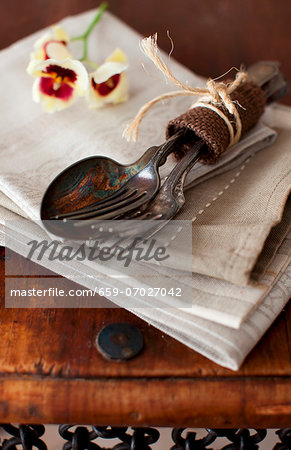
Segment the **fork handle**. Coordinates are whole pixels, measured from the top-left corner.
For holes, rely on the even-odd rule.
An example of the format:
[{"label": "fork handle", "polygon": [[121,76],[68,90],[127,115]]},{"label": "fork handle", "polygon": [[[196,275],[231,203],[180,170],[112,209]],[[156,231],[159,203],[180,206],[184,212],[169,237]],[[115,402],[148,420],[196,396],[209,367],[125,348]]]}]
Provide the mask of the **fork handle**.
[{"label": "fork handle", "polygon": [[156,152],[153,156],[151,162],[156,168],[160,167],[162,165],[166,162],[167,157],[174,151],[178,149],[177,148],[181,143],[185,134],[185,130],[178,130],[178,131],[165,141],[164,143],[157,147],[157,151]]},{"label": "fork handle", "polygon": [[189,151],[183,156],[170,173],[166,180],[161,189],[170,190],[173,192],[178,186],[183,188],[186,177],[189,172],[195,164],[199,159],[201,155],[201,149],[205,144],[202,139],[197,139],[197,140]]}]

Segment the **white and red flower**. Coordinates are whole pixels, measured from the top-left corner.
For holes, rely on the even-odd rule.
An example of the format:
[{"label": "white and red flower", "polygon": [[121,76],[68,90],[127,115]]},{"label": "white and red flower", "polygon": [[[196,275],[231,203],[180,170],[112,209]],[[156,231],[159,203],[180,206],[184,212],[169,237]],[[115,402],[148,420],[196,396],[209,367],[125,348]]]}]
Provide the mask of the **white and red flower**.
[{"label": "white and red flower", "polygon": [[[108,103],[116,104],[126,101],[128,97],[128,80],[126,72],[127,66],[127,59],[125,55],[121,50],[117,49],[108,57],[104,64],[100,66],[89,76],[87,71],[82,63],[74,58],[70,52],[68,46],[70,40],[66,31],[59,26],[55,26],[50,33],[46,34],[37,41],[34,46],[34,50],[31,54],[27,72],[36,79],[33,84],[33,100],[42,104],[44,111],[51,113],[65,109],[69,106],[80,96],[87,95],[89,107],[96,108]],[[89,64],[93,64],[87,58],[85,52],[82,59]]]},{"label": "white and red flower", "polygon": [[31,61],[27,69],[29,74],[36,78],[33,87],[33,101],[41,103],[44,110],[51,113],[65,109],[69,106],[80,96],[85,95],[88,88],[89,79],[87,71],[81,62],[68,58],[62,61],[55,59],[47,59],[41,62],[36,60]]},{"label": "white and red flower", "polygon": [[100,65],[94,72],[90,74],[90,79],[87,97],[89,107],[94,108],[98,108],[105,104],[110,103],[115,104],[125,102],[128,98],[128,79],[126,71],[128,66],[126,56],[120,49],[116,49],[106,60],[104,64]]},{"label": "white and red flower", "polygon": [[62,27],[58,26],[53,26],[51,32],[44,35],[34,43],[34,51],[30,55],[30,60],[37,60],[41,61],[52,58],[56,59],[60,59],[56,53],[56,48],[58,49],[58,53],[61,54],[65,51],[67,55],[71,56],[68,50],[67,46],[69,41],[69,37],[66,31]]}]

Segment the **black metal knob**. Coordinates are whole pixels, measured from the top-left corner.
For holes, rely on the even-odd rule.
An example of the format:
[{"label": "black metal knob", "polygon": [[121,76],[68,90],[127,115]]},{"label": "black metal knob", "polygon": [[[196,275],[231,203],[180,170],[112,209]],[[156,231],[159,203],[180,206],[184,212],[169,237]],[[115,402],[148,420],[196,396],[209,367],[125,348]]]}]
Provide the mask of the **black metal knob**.
[{"label": "black metal knob", "polygon": [[143,347],[143,336],[139,329],[134,325],[127,323],[114,323],[103,328],[97,337],[97,348],[102,355],[109,359],[119,361],[131,359],[140,353]]}]

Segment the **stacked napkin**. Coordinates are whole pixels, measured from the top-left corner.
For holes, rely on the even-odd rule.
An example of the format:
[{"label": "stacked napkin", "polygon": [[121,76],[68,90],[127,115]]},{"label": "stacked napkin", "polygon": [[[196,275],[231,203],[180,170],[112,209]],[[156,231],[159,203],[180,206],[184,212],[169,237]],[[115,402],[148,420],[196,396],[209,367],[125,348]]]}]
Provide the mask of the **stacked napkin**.
[{"label": "stacked napkin", "polygon": [[[290,259],[291,237],[288,233],[290,222],[290,205],[287,201],[291,184],[290,166],[291,112],[289,108],[277,105],[267,109],[263,119],[239,144],[227,151],[215,166],[196,165],[187,178],[186,206],[177,218],[192,222],[192,275],[182,282],[192,288],[192,305],[182,306],[169,297],[144,298],[137,296],[134,302],[125,295],[110,298],[113,302],[132,311],[150,323],[213,360],[229,368],[237,369],[288,300],[291,290],[291,274]],[[25,243],[30,238],[48,239],[39,221],[39,211],[41,199],[49,183],[64,168],[82,158],[94,155],[105,155],[124,163],[135,161],[149,145],[162,143],[167,122],[187,109],[192,104],[192,99],[178,98],[168,104],[156,106],[144,121],[138,144],[124,142],[121,137],[124,127],[146,101],[164,92],[164,78],[149,77],[150,63],[145,62],[148,69],[144,70],[139,46],[140,36],[107,12],[91,35],[89,49],[92,59],[102,62],[118,45],[129,57],[130,99],[126,104],[89,111],[81,100],[70,108],[55,115],[46,115],[31,99],[31,80],[25,71],[29,54],[36,39],[42,35],[42,31],[20,41],[0,53],[3,70],[0,83],[2,119],[1,133],[0,210],[2,243],[4,243],[4,234],[8,235],[7,244],[17,252],[27,255]],[[84,262],[72,261],[69,267],[64,263],[43,258],[41,264],[92,289],[98,286],[119,287],[123,292],[126,286],[147,286],[142,277],[143,267],[137,263],[131,268],[132,278],[116,276],[121,269],[112,263]],[[65,19],[62,24],[72,36],[81,34],[95,13],[91,12]],[[152,282],[162,275],[166,285],[170,286],[184,268],[180,264],[176,269],[167,267],[151,267]],[[171,59],[171,69],[179,79],[188,81],[190,85],[201,86],[204,81]],[[171,160],[161,172],[164,177],[175,163]]]}]

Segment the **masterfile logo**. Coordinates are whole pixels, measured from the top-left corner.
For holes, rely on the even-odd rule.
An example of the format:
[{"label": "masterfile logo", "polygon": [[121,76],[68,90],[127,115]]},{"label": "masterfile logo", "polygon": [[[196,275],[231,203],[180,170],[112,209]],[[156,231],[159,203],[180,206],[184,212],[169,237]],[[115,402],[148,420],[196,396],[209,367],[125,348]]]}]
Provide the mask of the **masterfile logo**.
[{"label": "masterfile logo", "polygon": [[69,262],[75,259],[77,261],[96,261],[105,262],[116,258],[117,261],[122,261],[125,267],[129,267],[132,261],[147,262],[152,260],[158,262],[164,261],[170,257],[166,247],[161,245],[157,245],[156,239],[151,239],[144,241],[139,238],[135,238],[134,241],[125,247],[117,243],[109,245],[101,241],[90,242],[90,247],[83,243],[79,245],[64,245],[61,241],[55,240],[51,241],[45,240],[40,241],[34,240],[29,241],[27,245],[30,250],[26,257],[31,260],[35,256],[37,261],[41,261],[45,254],[49,261],[54,261],[56,260]]}]

